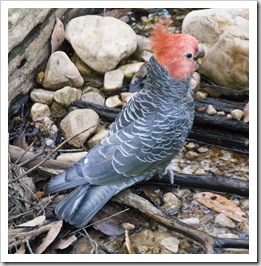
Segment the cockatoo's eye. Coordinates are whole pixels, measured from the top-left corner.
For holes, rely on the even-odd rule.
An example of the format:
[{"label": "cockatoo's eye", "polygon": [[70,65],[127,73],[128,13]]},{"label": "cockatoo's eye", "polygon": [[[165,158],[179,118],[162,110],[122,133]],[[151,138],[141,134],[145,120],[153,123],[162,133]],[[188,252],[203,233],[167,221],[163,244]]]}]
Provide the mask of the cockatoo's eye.
[{"label": "cockatoo's eye", "polygon": [[193,54],[191,53],[187,53],[186,56],[188,59],[192,58],[193,56]]}]

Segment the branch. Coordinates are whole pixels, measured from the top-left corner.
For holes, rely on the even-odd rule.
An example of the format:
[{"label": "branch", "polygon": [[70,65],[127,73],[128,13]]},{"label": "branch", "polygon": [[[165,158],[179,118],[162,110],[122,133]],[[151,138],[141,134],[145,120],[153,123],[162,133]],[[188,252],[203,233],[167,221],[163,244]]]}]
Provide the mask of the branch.
[{"label": "branch", "polygon": [[244,239],[226,239],[213,237],[204,232],[198,230],[191,226],[179,221],[174,218],[167,215],[155,207],[149,202],[143,198],[133,193],[128,189],[126,189],[113,197],[112,200],[125,205],[132,207],[146,215],[155,221],[170,229],[174,230],[176,232],[186,236],[194,240],[203,246],[207,254],[213,254],[215,248],[219,248],[221,247],[225,248],[229,247],[240,248],[249,248],[249,241]]},{"label": "branch", "polygon": [[[222,176],[209,175],[203,176],[188,174],[190,175],[175,173],[175,177],[174,184],[179,185],[184,187],[199,188],[212,190],[222,192],[226,192],[236,194],[243,196],[249,196],[249,183],[245,181],[239,179],[233,178],[229,178]],[[57,161],[57,160],[50,159],[42,164],[41,170],[42,172],[46,171],[46,175],[50,177],[50,173],[59,174],[54,170],[65,170],[69,168],[73,163]],[[23,154],[25,150],[15,146],[9,145],[9,152],[12,163],[22,154]],[[155,176],[150,180],[145,183],[157,183],[163,185],[170,185],[169,178],[167,175],[161,177]],[[28,168],[32,168],[39,164],[42,160],[38,158],[32,161],[31,161],[24,166]],[[35,157],[35,153],[27,152],[22,159],[27,160]],[[46,169],[42,168],[45,167]],[[40,167],[37,168],[40,169]]]}]

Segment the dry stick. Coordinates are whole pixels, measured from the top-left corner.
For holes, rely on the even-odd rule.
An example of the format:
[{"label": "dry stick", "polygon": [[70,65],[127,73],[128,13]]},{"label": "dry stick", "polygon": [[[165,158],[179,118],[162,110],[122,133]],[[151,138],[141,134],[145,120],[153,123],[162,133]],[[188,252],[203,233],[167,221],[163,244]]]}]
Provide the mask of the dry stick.
[{"label": "dry stick", "polygon": [[24,156],[29,150],[33,145],[34,143],[33,141],[25,151],[24,149],[24,151],[17,159],[9,168],[9,171],[12,170],[13,167],[18,164],[18,163]]},{"label": "dry stick", "polygon": [[75,135],[69,138],[57,146],[53,151],[48,154],[46,158],[36,165],[18,177],[8,182],[8,184],[12,183],[18,180],[29,173],[34,170],[48,160],[54,153],[58,151],[61,147],[72,139],[88,130],[94,127],[94,126],[88,128],[83,130]]},{"label": "dry stick", "polygon": [[171,229],[196,241],[202,245],[205,249],[206,253],[213,254],[214,252],[214,248],[227,247],[231,247],[248,248],[248,239],[225,239],[213,237],[204,232],[198,230],[189,225],[186,224],[166,215],[161,211],[155,207],[149,202],[143,198],[133,193],[128,189],[127,189],[114,196],[112,200],[125,205],[133,207],[135,209],[140,211],[155,221]]}]

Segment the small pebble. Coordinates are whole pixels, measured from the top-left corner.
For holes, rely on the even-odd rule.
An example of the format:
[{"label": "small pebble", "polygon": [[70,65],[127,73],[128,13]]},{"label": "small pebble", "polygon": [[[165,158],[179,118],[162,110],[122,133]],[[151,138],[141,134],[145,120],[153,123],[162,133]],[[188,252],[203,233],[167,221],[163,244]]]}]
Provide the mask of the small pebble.
[{"label": "small pebble", "polygon": [[50,116],[51,112],[49,107],[48,105],[39,103],[34,103],[32,107],[30,113],[32,120],[36,120],[47,116]]},{"label": "small pebble", "polygon": [[205,170],[203,169],[199,169],[194,172],[196,175],[201,175],[205,174]]},{"label": "small pebble", "polygon": [[123,84],[124,76],[123,72],[121,70],[117,69],[117,70],[110,71],[106,73],[105,72],[104,79],[104,90],[109,94],[113,93],[121,88]]},{"label": "small pebble", "polygon": [[169,237],[162,239],[160,243],[161,247],[162,246],[173,253],[177,253],[179,248],[180,241],[175,237]]},{"label": "small pebble", "polygon": [[200,147],[196,150],[200,153],[205,153],[209,151],[209,149],[205,147]]},{"label": "small pebble", "polygon": [[227,114],[227,118],[228,120],[232,120],[232,115],[231,114]]},{"label": "small pebble", "polygon": [[232,111],[231,110],[231,115],[233,119],[238,120],[238,121],[242,119],[240,118],[242,118],[244,114],[242,110],[236,109]]},{"label": "small pebble", "polygon": [[215,223],[222,227],[235,228],[236,226],[236,225],[230,218],[223,214],[218,214],[215,219]]},{"label": "small pebble", "polygon": [[217,113],[217,112],[215,108],[214,109],[213,105],[209,105],[207,109],[207,113],[210,115],[218,114]]},{"label": "small pebble", "polygon": [[112,96],[108,98],[107,98],[105,103],[107,107],[115,108],[120,107],[123,105],[123,102],[120,100],[119,95],[116,95]]},{"label": "small pebble", "polygon": [[191,142],[187,144],[186,143],[186,148],[189,150],[194,150],[197,146],[195,143]]},{"label": "small pebble", "polygon": [[207,96],[209,94],[205,93],[207,92],[197,91],[195,95],[196,99],[199,100],[204,100]]},{"label": "small pebble", "polygon": [[225,114],[225,112],[224,111],[220,111],[216,113],[218,114],[216,115],[224,116]]},{"label": "small pebble", "polygon": [[190,160],[191,160],[195,159],[198,155],[198,153],[193,151],[188,151],[185,155],[186,158]]}]

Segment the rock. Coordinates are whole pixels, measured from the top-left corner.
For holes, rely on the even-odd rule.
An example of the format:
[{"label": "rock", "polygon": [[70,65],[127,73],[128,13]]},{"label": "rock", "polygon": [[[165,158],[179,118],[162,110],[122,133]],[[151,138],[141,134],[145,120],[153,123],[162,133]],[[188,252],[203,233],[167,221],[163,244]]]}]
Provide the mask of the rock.
[{"label": "rock", "polygon": [[105,103],[107,107],[115,108],[120,107],[123,105],[122,101],[120,100],[119,95],[116,95],[112,96],[108,98],[107,98]]},{"label": "rock", "polygon": [[204,175],[205,174],[205,170],[203,169],[197,169],[194,173],[194,174],[199,175]]},{"label": "rock", "polygon": [[30,96],[32,101],[35,102],[41,103],[49,105],[51,105],[52,101],[53,101],[54,93],[53,91],[49,91],[41,89],[33,89],[31,92]]},{"label": "rock", "polygon": [[99,93],[97,89],[97,92],[95,88],[88,87],[85,93],[85,90],[82,95],[81,100],[97,104],[102,105],[106,104],[105,103],[105,97]]},{"label": "rock", "polygon": [[47,116],[50,116],[51,112],[49,106],[45,104],[39,103],[35,103],[31,108],[30,115],[33,121],[38,119],[43,118]]},{"label": "rock", "polygon": [[78,89],[71,87],[67,86],[63,88],[58,90],[54,93],[54,100],[61,105],[67,107],[73,102],[80,99],[82,94],[82,91],[79,89]]},{"label": "rock", "polygon": [[195,94],[196,99],[200,101],[205,99],[206,98],[208,94],[205,92],[201,91],[197,91]]},{"label": "rock", "polygon": [[199,88],[200,84],[200,74],[198,72],[194,72],[192,76],[192,80],[191,78],[189,85],[191,89],[192,88],[193,90],[197,88]]},{"label": "rock", "polygon": [[200,153],[205,153],[209,151],[210,150],[206,147],[200,147],[196,150]]},{"label": "rock", "polygon": [[42,85],[45,75],[46,74],[42,71],[38,73],[36,79],[36,83],[40,84],[41,85]]},{"label": "rock", "polygon": [[236,226],[236,225],[230,218],[223,214],[218,214],[215,219],[215,223],[222,227],[235,228]]},{"label": "rock", "polygon": [[43,83],[44,87],[52,90],[56,90],[61,88],[65,86],[79,87],[83,85],[84,81],[80,74],[78,70],[65,53],[61,51],[57,51],[53,53],[52,53],[48,61],[45,71],[45,77]]},{"label": "rock", "polygon": [[64,162],[75,163],[79,161],[81,159],[87,155],[87,152],[75,152],[73,153],[63,153],[58,156],[57,156],[56,160]]},{"label": "rock", "polygon": [[209,115],[213,115],[217,114],[217,112],[215,108],[214,109],[213,105],[208,105],[207,112]]},{"label": "rock", "polygon": [[123,101],[123,105],[126,105],[128,102],[136,93],[126,92],[122,92],[120,96],[122,101]]},{"label": "rock", "polygon": [[104,79],[104,90],[109,94],[111,94],[120,89],[122,89],[121,88],[123,84],[124,76],[123,72],[119,69],[111,71],[110,71],[105,74]]},{"label": "rock", "polygon": [[71,60],[74,64],[80,73],[83,78],[87,81],[91,80],[95,77],[97,76],[97,72],[96,72],[92,69],[79,58],[76,53],[71,57]]},{"label": "rock", "polygon": [[69,144],[75,147],[80,148],[84,143],[90,136],[92,134],[95,132],[99,124],[99,118],[98,114],[94,111],[89,109],[76,109],[68,114],[61,122],[60,125],[62,131],[66,139],[67,139],[79,133],[85,129],[89,129],[71,140],[70,139]]},{"label": "rock", "polygon": [[174,194],[170,192],[169,192],[165,194],[164,194],[162,199],[163,203],[164,203],[162,207],[162,211],[163,211],[169,215],[173,215],[180,209],[181,205],[180,199]]},{"label": "rock", "polygon": [[189,218],[181,220],[182,222],[190,225],[195,225],[199,224],[199,219],[196,217],[192,217],[190,218]]},{"label": "rock", "polygon": [[126,58],[135,52],[137,45],[137,36],[130,26],[123,22],[112,17],[105,17],[93,15],[89,15],[85,16],[81,16],[71,20],[66,27],[66,38],[71,44],[77,54],[86,64],[97,72],[104,73],[114,69],[118,65],[121,60]]},{"label": "rock", "polygon": [[189,150],[193,150],[198,147],[197,146],[195,143],[191,142],[185,145],[185,147]]},{"label": "rock", "polygon": [[230,120],[232,119],[232,115],[231,114],[227,114],[227,119]]},{"label": "rock", "polygon": [[232,110],[231,113],[232,118],[239,121],[243,117],[244,113],[243,111],[239,109],[234,109],[236,110]]},{"label": "rock", "polygon": [[193,151],[188,151],[185,155],[186,158],[190,160],[192,160],[198,157],[198,153]]},{"label": "rock", "polygon": [[180,189],[182,188],[178,189],[175,191],[175,195],[179,198],[182,198],[190,196],[192,192],[191,191],[191,190],[186,188],[184,189]]},{"label": "rock", "polygon": [[88,146],[91,148],[96,145],[98,144],[108,135],[109,131],[109,130],[104,129],[100,131],[91,138],[88,142]]},{"label": "rock", "polygon": [[54,147],[55,145],[55,144],[54,140],[53,140],[49,138],[45,139],[45,141],[46,145],[50,147]]},{"label": "rock", "polygon": [[[248,9],[236,8],[223,8],[218,9],[212,9],[192,11],[186,16],[183,22],[182,32],[195,36],[204,47],[205,51],[205,56],[202,61],[198,72],[217,84],[221,86],[231,88],[235,90],[248,90],[249,86],[249,19],[249,13]],[[231,93],[229,90],[227,93]]]},{"label": "rock", "polygon": [[[147,37],[141,35],[137,35],[137,48],[134,54],[135,58],[137,58],[139,60],[149,61],[150,57],[153,53],[152,52],[149,38],[145,38]],[[145,60],[146,59],[148,60]]]},{"label": "rock", "polygon": [[162,246],[173,253],[177,253],[179,249],[179,247],[180,241],[175,237],[168,237],[163,239],[162,239],[160,243],[161,247]]},{"label": "rock", "polygon": [[140,59],[146,62],[150,62],[149,61],[151,57],[152,55],[153,57],[153,53],[151,52],[146,51],[142,51],[140,55]]},{"label": "rock", "polygon": [[216,115],[224,116],[225,114],[225,112],[224,111],[220,111],[216,113],[218,114]]},{"label": "rock", "polygon": [[65,116],[63,115],[67,114],[67,110],[66,108],[55,101],[53,101],[50,107],[51,111],[52,114],[56,116]]},{"label": "rock", "polygon": [[124,76],[124,78],[129,79],[131,79],[134,75],[135,74],[138,72],[144,63],[145,62],[138,62],[136,63],[128,64],[120,66],[118,69],[119,69],[123,72]]}]

